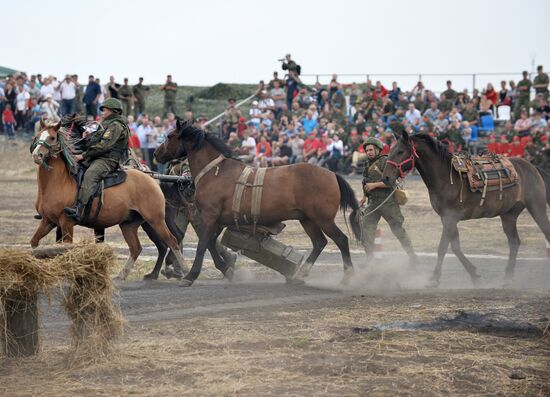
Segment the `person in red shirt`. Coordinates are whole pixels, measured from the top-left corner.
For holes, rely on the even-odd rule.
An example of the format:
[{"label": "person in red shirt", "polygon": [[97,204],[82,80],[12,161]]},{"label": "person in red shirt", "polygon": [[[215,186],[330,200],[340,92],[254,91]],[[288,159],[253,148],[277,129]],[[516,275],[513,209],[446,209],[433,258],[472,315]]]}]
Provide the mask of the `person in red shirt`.
[{"label": "person in red shirt", "polygon": [[510,145],[505,134],[501,134],[503,135],[500,135],[500,140],[498,144],[497,154],[507,157],[510,155]]},{"label": "person in red shirt", "polygon": [[14,128],[15,120],[13,112],[11,109],[11,105],[9,103],[5,105],[5,109],[2,113],[2,122],[5,127],[8,137],[8,139],[14,139]]},{"label": "person in red shirt", "polygon": [[260,138],[260,142],[257,143],[256,148],[256,156],[254,162],[257,166],[264,167],[268,167],[268,160],[270,160],[272,156],[271,144],[267,140],[266,136],[262,135]]},{"label": "person in red shirt", "polygon": [[519,136],[513,136],[513,141],[510,147],[510,157],[514,157],[523,158],[524,154],[524,147],[521,143],[521,140]]},{"label": "person in red shirt", "polygon": [[497,104],[498,99],[498,95],[493,86],[491,83],[488,83],[485,95],[486,95],[487,99],[491,102],[493,106]]},{"label": "person in red shirt", "polygon": [[313,129],[305,141],[303,147],[303,155],[304,161],[309,162],[316,162],[316,157],[317,151],[319,147],[319,141],[316,137],[317,133],[317,129]]},{"label": "person in red shirt", "polygon": [[492,153],[498,154],[499,144],[496,140],[496,136],[493,134],[489,136],[489,141],[487,146],[487,150]]}]

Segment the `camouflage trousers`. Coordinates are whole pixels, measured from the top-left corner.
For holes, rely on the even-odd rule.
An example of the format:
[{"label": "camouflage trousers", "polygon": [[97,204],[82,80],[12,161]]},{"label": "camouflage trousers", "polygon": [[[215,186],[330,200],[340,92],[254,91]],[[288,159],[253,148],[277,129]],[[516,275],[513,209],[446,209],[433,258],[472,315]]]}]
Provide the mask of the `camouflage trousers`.
[{"label": "camouflage trousers", "polygon": [[[404,220],[400,207],[395,201],[393,196],[387,202],[374,212],[362,218],[362,242],[367,256],[367,260],[371,259],[373,255],[376,228],[381,218],[384,218],[389,225],[392,232],[399,241],[406,252],[412,259],[416,260],[411,240],[403,226]],[[373,210],[383,202],[385,198],[379,198],[369,199],[369,202],[364,212],[366,214]]]},{"label": "camouflage trousers", "polygon": [[115,170],[118,166],[118,161],[105,158],[99,158],[94,160],[93,160],[89,167],[85,171],[81,185],[78,194],[78,201],[84,206],[87,204],[91,196],[96,185],[102,181],[107,175]]},{"label": "camouflage trousers", "polygon": [[[194,203],[188,203],[187,209],[179,210],[177,214],[174,219],[177,227],[182,233],[183,236],[185,236],[189,223],[190,223],[198,236],[201,234],[201,220],[199,211]],[[216,250],[220,255],[223,260],[226,264],[229,258],[230,260],[231,255],[230,251],[218,241],[216,241]]]},{"label": "camouflage trousers", "polygon": [[513,112],[515,120],[519,119],[521,114],[521,109],[524,108],[529,109],[529,97],[518,97],[515,102]]}]

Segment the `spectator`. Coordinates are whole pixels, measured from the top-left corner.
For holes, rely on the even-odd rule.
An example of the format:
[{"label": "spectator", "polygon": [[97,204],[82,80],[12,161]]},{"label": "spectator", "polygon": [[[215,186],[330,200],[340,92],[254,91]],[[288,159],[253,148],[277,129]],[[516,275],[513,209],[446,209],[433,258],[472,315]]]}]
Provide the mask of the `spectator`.
[{"label": "spectator", "polygon": [[440,114],[442,114],[440,110],[438,109],[438,105],[436,101],[432,101],[431,103],[430,101],[430,108],[424,112],[424,116],[428,116],[428,117],[432,122],[436,120]]},{"label": "spectator", "polygon": [[250,134],[250,129],[246,129],[243,133],[243,139],[241,144],[241,148],[237,151],[239,159],[246,163],[250,163],[254,160],[256,153],[256,142],[254,138]]},{"label": "spectator", "polygon": [[285,98],[286,98],[283,87],[282,89],[278,80],[273,82],[273,87],[270,92],[271,99],[274,101],[275,109],[275,116],[278,120],[279,119],[282,111],[282,107],[285,102]]},{"label": "spectator", "polygon": [[260,94],[260,99],[258,103],[258,107],[262,113],[266,113],[267,111],[271,111],[275,112],[275,103],[273,99],[271,98],[266,90],[262,90]]},{"label": "spectator", "polygon": [[457,98],[457,92],[453,89],[452,88],[452,81],[450,80],[449,79],[446,83],[447,87],[447,91],[446,89],[442,94],[444,94],[446,98],[452,101],[456,100]]},{"label": "spectator", "polygon": [[238,129],[239,121],[241,116],[241,112],[236,106],[236,98],[228,98],[228,106],[224,114],[224,137],[228,137],[231,132],[236,132]]},{"label": "spectator", "polygon": [[15,118],[16,122],[16,129],[19,130],[26,129],[24,130],[28,132],[27,119],[29,111],[29,105],[30,95],[27,91],[22,84],[17,87],[17,89]]},{"label": "spectator", "polygon": [[535,88],[535,95],[542,94],[545,100],[548,100],[548,96],[549,92],[548,87],[550,82],[548,74],[544,73],[542,64],[537,67],[537,75],[534,79],[533,84],[533,88]]},{"label": "spectator", "polygon": [[60,106],[53,98],[51,94],[47,94],[46,100],[42,103],[41,108],[41,112],[46,115],[46,119],[50,122],[58,122],[60,119],[58,112]]},{"label": "spectator", "polygon": [[280,136],[277,141],[276,150],[273,152],[272,163],[273,166],[277,166],[290,164],[290,160],[292,156],[292,150],[289,144],[289,138],[286,136]]},{"label": "spectator", "polygon": [[332,141],[327,145],[327,151],[329,154],[327,161],[328,166],[331,171],[336,172],[338,171],[338,165],[343,156],[344,152],[344,147],[343,143],[338,134],[334,134],[332,137]]},{"label": "spectator", "polygon": [[13,112],[11,108],[11,103],[6,103],[4,109],[2,113],[2,121],[9,140],[14,139],[14,132],[15,118]]},{"label": "spectator", "polygon": [[510,146],[509,155],[510,157],[523,158],[524,154],[524,148],[522,144],[521,143],[521,138],[518,136],[514,136],[512,142]]},{"label": "spectator", "polygon": [[405,117],[408,122],[412,125],[414,126],[418,124],[421,120],[421,116],[420,112],[416,109],[414,104],[413,103],[409,103],[407,113],[406,111]]},{"label": "spectator", "polygon": [[271,161],[272,153],[270,144],[267,139],[265,135],[262,135],[259,141],[256,146],[256,155],[254,159],[254,163],[256,167],[268,167],[268,161]]},{"label": "spectator", "polygon": [[[398,86],[397,82],[393,81],[395,82],[392,82],[392,88],[389,92],[388,95],[392,102],[397,102],[400,94],[401,94],[401,90]],[[422,98],[422,92],[417,93],[421,95]]]},{"label": "spectator", "polygon": [[310,109],[306,112],[306,116],[302,121],[302,125],[307,135],[310,135],[316,129],[318,125],[317,120],[313,117],[313,113]]},{"label": "spectator", "polygon": [[494,109],[494,108],[497,104],[498,100],[498,95],[493,86],[491,83],[488,83],[487,85],[486,94],[485,92],[486,97],[492,104],[491,108]]},{"label": "spectator", "polygon": [[139,76],[139,80],[137,84],[133,86],[133,95],[135,100],[134,107],[134,112],[136,119],[140,114],[144,114],[146,109],[146,102],[145,100],[150,90],[150,87],[143,84],[144,78]]},{"label": "spectator", "polygon": [[107,87],[107,93],[108,97],[119,99],[119,92],[120,84],[116,83],[115,81],[115,77],[111,75],[109,78],[109,83]]},{"label": "spectator", "polygon": [[53,96],[54,92],[54,88],[52,84],[51,83],[49,78],[45,78],[42,86],[40,89],[40,96],[42,100],[45,100],[47,95],[49,94]]},{"label": "spectator", "polygon": [[510,145],[506,135],[502,134],[504,135],[500,135],[500,139],[497,148],[497,154],[501,155],[505,157],[509,157],[510,155]]},{"label": "spectator", "polygon": [[60,109],[61,117],[68,115],[72,115],[75,111],[76,86],[69,75],[66,75],[64,81],[60,84],[61,104]]},{"label": "spectator", "polygon": [[[271,90],[271,89],[275,88],[275,83],[278,83],[279,87],[283,87],[284,85],[284,81],[280,79],[279,79],[277,70],[276,72],[275,70],[273,73],[273,79],[269,81],[268,86],[267,88]],[[265,89],[263,86],[262,89]]]},{"label": "spectator", "polygon": [[318,150],[320,146],[320,142],[317,138],[317,129],[312,129],[308,135],[306,140],[304,141],[303,148],[303,160],[309,163],[313,164],[317,164],[317,156]]},{"label": "spectator", "polygon": [[515,122],[514,126],[514,130],[517,135],[521,137],[526,136],[530,134],[531,122],[531,121],[528,117],[527,110],[523,109],[520,113],[520,118]]},{"label": "spectator", "polygon": [[529,105],[530,91],[532,84],[528,77],[528,71],[522,71],[523,79],[518,83],[517,88],[518,92],[516,101],[514,107],[514,116],[516,120],[520,118],[522,108],[528,109]]},{"label": "spectator", "polygon": [[160,87],[160,91],[164,91],[164,118],[170,112],[176,115],[177,114],[176,105],[177,83],[173,82],[171,75],[167,75],[166,81],[164,85]]},{"label": "spectator", "polygon": [[84,94],[83,99],[86,109],[86,115],[91,116],[95,119],[98,113],[98,102],[100,97],[102,93],[99,84],[95,80],[93,75],[90,75],[88,84],[86,87]]},{"label": "spectator", "polygon": [[133,102],[133,93],[132,87],[129,86],[128,82],[128,78],[124,78],[122,86],[118,88],[118,95],[121,102],[123,106],[123,116],[127,116],[133,113],[131,111]]},{"label": "spectator", "polygon": [[299,163],[303,161],[303,149],[305,142],[302,136],[302,134],[295,134],[292,139],[290,143],[290,146],[292,151],[292,155],[290,159],[290,163],[292,164]]},{"label": "spectator", "polygon": [[[144,115],[141,120],[141,124],[137,128],[136,133],[139,138],[142,157],[145,162],[151,169],[156,170],[153,164],[153,159],[151,155],[155,148],[155,142],[156,138],[154,128],[150,123],[148,116]],[[152,151],[149,149],[153,149]]]}]

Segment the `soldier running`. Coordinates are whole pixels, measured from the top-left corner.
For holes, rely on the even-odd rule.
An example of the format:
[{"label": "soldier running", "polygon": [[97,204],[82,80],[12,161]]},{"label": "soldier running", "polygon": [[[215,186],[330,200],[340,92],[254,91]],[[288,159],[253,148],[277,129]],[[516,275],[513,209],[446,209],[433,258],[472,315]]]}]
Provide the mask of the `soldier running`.
[{"label": "soldier running", "polygon": [[120,161],[124,159],[128,149],[128,140],[130,133],[128,126],[125,119],[122,115],[123,110],[121,102],[117,99],[113,98],[108,98],[100,108],[103,114],[102,128],[89,136],[85,152],[75,156],[76,160],[80,162],[87,168],[85,172],[75,205],[64,209],[65,213],[79,223],[83,222],[84,209],[85,209],[96,185],[100,182],[110,173],[117,169]]},{"label": "soldier running", "polygon": [[364,211],[362,223],[362,241],[367,257],[367,263],[371,262],[373,255],[375,232],[380,218],[383,217],[388,223],[392,232],[400,242],[409,257],[409,262],[411,266],[415,266],[417,262],[417,258],[413,248],[412,243],[406,231],[403,226],[404,218],[394,196],[388,198],[392,193],[392,189],[382,182],[382,175],[386,164],[387,156],[380,154],[384,147],[382,142],[372,137],[367,139],[363,145],[367,156],[367,160],[363,174],[363,178],[362,183],[364,195],[360,202],[360,206],[363,206],[368,197],[368,204]]}]

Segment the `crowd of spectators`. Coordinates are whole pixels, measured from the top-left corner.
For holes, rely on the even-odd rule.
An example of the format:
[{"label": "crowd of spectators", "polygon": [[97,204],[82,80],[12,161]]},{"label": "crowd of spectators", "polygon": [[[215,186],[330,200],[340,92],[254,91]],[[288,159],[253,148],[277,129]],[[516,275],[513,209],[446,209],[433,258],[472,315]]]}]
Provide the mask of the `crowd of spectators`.
[{"label": "crowd of spectators", "polygon": [[[268,83],[260,82],[250,108],[246,110],[237,107],[235,98],[230,98],[218,130],[214,124],[207,127],[220,134],[243,161],[260,166],[274,166],[304,162],[326,167],[337,172],[358,172],[366,157],[362,144],[368,137],[376,137],[384,143],[387,152],[398,134],[405,130],[410,134],[426,133],[446,144],[451,152],[464,150],[475,154],[485,149],[505,156],[524,157],[538,165],[545,161],[550,136],[548,94],[549,78],[540,65],[532,82],[526,71],[520,81],[502,81],[498,92],[491,83],[482,89],[455,91],[451,80],[438,96],[434,90],[442,87],[425,87],[421,80],[411,90],[403,90],[396,81],[387,88],[381,81],[346,84],[340,83],[334,74],[329,84],[308,86],[301,81],[299,65],[288,55],[282,60],[283,78],[276,71]],[[0,132],[11,139],[18,133],[34,134],[40,119],[58,120],[66,114],[82,113],[92,120],[98,118],[98,108],[107,97],[114,97],[121,100],[132,134],[129,145],[151,168],[163,172],[163,166],[154,162],[152,153],[175,125],[177,85],[169,74],[161,88],[164,93],[164,115],[152,117],[147,114],[146,103],[149,87],[143,84],[143,78],[131,86],[126,78],[121,85],[112,76],[105,86],[91,74],[85,87],[80,84],[76,75],[68,75],[61,81],[49,76],[19,74],[0,81]],[[177,115],[185,119],[195,119],[191,111]],[[206,117],[196,121],[204,125]]]}]

